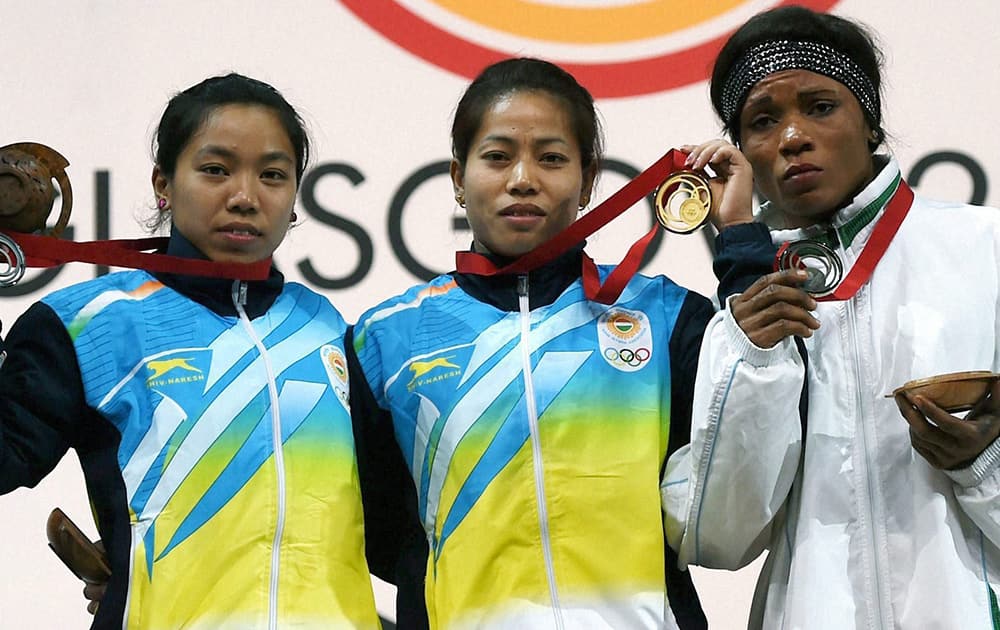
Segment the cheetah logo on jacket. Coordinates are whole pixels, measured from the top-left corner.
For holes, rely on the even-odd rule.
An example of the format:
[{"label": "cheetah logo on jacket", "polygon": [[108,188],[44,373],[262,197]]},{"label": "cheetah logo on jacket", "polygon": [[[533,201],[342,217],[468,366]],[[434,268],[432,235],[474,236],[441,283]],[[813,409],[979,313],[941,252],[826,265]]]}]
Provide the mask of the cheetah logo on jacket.
[{"label": "cheetah logo on jacket", "polygon": [[642,312],[616,307],[612,307],[599,317],[597,322],[599,343],[601,355],[609,365],[623,372],[635,372],[647,365],[653,354],[652,332],[648,317]]},{"label": "cheetah logo on jacket", "polygon": [[[455,357],[440,357],[427,361],[412,361],[408,366],[413,376],[407,385],[408,391],[413,391],[417,386],[435,382],[448,378],[454,377],[460,375],[461,367],[449,361]],[[431,377],[424,378],[428,373],[438,368],[452,369],[445,373],[438,373]]]},{"label": "cheetah logo on jacket", "polygon": [[[167,359],[146,361],[146,366],[150,373],[146,382],[152,387],[158,387],[183,383],[188,383],[206,380],[202,370],[190,364],[197,359],[193,357],[176,357]],[[182,371],[178,374],[176,370]]]},{"label": "cheetah logo on jacket", "polygon": [[165,360],[155,360],[147,362],[147,368],[151,370],[152,374],[147,380],[153,380],[161,377],[168,372],[175,369],[182,369],[191,372],[202,373],[201,370],[190,365],[190,362],[194,360],[193,358],[174,358]]},{"label": "cheetah logo on jacket", "polygon": [[338,347],[331,345],[326,345],[321,348],[320,353],[323,365],[325,369],[330,383],[338,398],[345,408],[349,409],[349,378],[346,358],[343,351]]}]

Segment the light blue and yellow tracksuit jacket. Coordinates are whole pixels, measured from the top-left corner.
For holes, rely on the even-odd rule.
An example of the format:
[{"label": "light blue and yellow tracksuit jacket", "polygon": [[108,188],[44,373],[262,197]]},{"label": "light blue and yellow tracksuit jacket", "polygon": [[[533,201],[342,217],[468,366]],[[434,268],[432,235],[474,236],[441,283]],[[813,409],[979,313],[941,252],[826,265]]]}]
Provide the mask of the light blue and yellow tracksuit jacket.
[{"label": "light blue and yellow tracksuit jacket", "polygon": [[[667,599],[665,554],[659,485],[666,454],[687,441],[690,404],[682,402],[676,426],[671,412],[676,400],[689,401],[701,332],[712,313],[709,302],[662,277],[636,276],[613,306],[587,301],[579,279],[579,251],[544,270],[518,277],[484,278],[459,274],[441,276],[377,306],[362,316],[354,330],[354,350],[377,403],[392,414],[392,426],[415,483],[419,513],[429,544],[425,590],[431,627],[588,628],[677,627]],[[685,608],[699,609],[696,600],[680,603]],[[674,384],[685,391],[673,398]],[[689,582],[677,592],[691,592]]]},{"label": "light blue and yellow tracksuit jacket", "polygon": [[[4,428],[3,489],[36,483],[71,445],[78,449],[100,529],[109,553],[113,575],[94,628],[378,628],[365,556],[361,501],[348,399],[348,382],[343,342],[346,323],[326,299],[297,284],[270,283],[267,310],[247,317],[240,305],[235,316],[222,316],[143,271],[113,274],[55,292],[29,312],[6,339],[10,360],[0,373]],[[14,400],[20,373],[34,373],[51,385],[52,374],[66,374],[65,392],[49,387],[58,406],[45,400]],[[61,348],[49,366],[34,367],[28,359],[38,347]],[[32,453],[13,448],[19,440],[37,445]],[[78,363],[77,383],[73,379],[68,362]],[[260,298],[250,286],[250,302]]]}]

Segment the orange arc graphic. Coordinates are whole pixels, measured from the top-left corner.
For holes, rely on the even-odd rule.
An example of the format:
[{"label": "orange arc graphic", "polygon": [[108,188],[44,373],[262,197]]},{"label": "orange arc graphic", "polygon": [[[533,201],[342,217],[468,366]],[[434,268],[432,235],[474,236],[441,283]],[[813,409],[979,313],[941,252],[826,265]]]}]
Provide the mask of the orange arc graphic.
[{"label": "orange arc graphic", "polygon": [[[665,91],[708,79],[714,57],[732,32],[728,30],[682,49],[631,60],[581,62],[570,59],[550,59],[572,74],[597,98],[620,98]],[[511,57],[514,52],[465,38],[427,20],[408,9],[397,0],[338,0],[341,4],[375,30],[405,50],[439,67],[467,78],[474,78],[486,65]],[[821,12],[829,9],[840,0],[775,0],[769,8],[794,4],[804,6]],[[487,6],[491,12],[499,11],[502,3],[468,3]]]},{"label": "orange arc graphic", "polygon": [[485,27],[523,37],[544,41],[583,44],[605,44],[627,42],[661,36],[706,22],[744,4],[746,0],[716,0],[712,2],[692,2],[688,0],[650,0],[632,4],[608,7],[583,7],[559,6],[526,0],[506,0],[502,3],[484,2],[469,2],[465,0],[433,0],[433,3],[455,14]]}]

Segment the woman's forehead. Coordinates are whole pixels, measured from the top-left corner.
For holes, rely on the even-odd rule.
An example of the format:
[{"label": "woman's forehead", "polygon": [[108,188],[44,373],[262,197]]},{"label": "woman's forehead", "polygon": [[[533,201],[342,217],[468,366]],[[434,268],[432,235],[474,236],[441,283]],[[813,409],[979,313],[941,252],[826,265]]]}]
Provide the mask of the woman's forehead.
[{"label": "woman's forehead", "polygon": [[766,76],[754,85],[748,92],[743,109],[753,106],[762,101],[768,101],[779,95],[797,97],[803,94],[830,92],[840,93],[850,90],[840,82],[824,75],[803,69],[788,69],[772,73]]}]

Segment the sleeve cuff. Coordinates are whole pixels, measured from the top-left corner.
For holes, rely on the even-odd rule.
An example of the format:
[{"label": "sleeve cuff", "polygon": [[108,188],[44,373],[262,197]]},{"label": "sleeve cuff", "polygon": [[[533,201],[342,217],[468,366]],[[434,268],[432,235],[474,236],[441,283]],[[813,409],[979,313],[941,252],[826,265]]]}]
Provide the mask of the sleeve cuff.
[{"label": "sleeve cuff", "polygon": [[997,439],[986,448],[973,462],[970,466],[962,469],[944,471],[955,483],[965,488],[973,487],[980,484],[988,477],[994,474],[1000,464],[1000,439]]},{"label": "sleeve cuff", "polygon": [[716,247],[718,252],[732,246],[746,246],[750,245],[772,247],[769,227],[759,222],[748,222],[725,227],[716,235]]},{"label": "sleeve cuff", "polygon": [[767,367],[785,358],[789,351],[794,351],[794,343],[791,337],[783,339],[771,348],[762,348],[755,345],[748,337],[732,316],[730,308],[730,301],[737,296],[733,295],[727,299],[724,311],[724,325],[727,341],[732,352],[754,367]]}]

